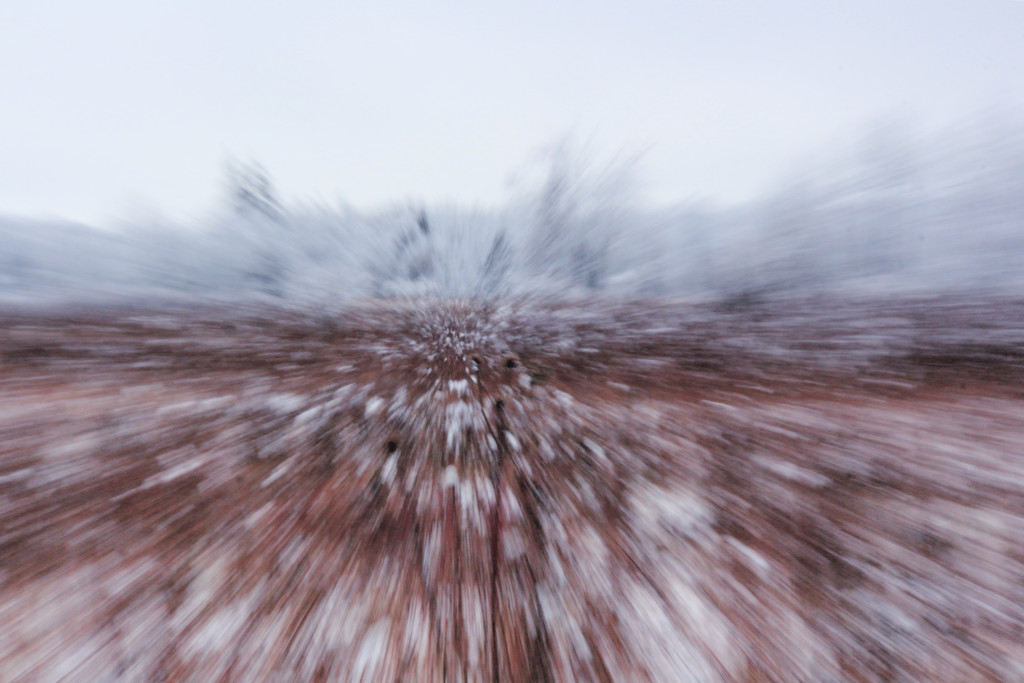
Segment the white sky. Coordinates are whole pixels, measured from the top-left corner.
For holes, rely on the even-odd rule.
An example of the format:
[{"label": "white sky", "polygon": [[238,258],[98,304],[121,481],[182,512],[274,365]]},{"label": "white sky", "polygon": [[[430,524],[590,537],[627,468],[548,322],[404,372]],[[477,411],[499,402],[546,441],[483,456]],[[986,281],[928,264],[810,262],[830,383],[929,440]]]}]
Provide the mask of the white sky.
[{"label": "white sky", "polygon": [[196,215],[216,201],[227,155],[262,162],[285,197],[348,201],[361,207],[409,199],[489,205],[509,197],[509,177],[543,146],[570,132],[608,153],[646,151],[640,169],[645,198],[654,203],[701,198],[731,201],[756,195],[803,155],[846,142],[874,120],[896,115],[926,126],[951,121],[991,105],[1024,107],[1024,1],[1018,0],[632,0],[476,2],[195,0],[164,1],[42,0],[0,4],[0,213],[106,222],[150,205],[176,216]]}]

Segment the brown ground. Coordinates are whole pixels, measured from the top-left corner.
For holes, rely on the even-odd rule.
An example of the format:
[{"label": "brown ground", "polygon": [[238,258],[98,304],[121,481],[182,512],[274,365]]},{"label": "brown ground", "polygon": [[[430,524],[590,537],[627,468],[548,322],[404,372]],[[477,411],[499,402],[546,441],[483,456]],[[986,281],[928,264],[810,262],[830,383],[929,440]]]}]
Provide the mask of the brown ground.
[{"label": "brown ground", "polygon": [[1024,303],[1001,300],[804,301],[740,309],[674,304],[417,303],[355,308],[333,319],[267,310],[157,310],[9,312],[0,316],[0,681],[506,680],[1024,681]]}]

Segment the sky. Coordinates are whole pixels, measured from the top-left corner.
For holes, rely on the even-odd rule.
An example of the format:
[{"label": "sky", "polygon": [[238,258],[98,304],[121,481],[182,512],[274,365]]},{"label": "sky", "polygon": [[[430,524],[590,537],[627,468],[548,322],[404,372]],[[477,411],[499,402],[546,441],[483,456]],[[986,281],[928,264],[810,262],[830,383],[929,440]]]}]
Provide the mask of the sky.
[{"label": "sky", "polygon": [[500,204],[517,193],[515,178],[539,159],[540,150],[568,136],[607,156],[638,155],[638,200],[654,206],[693,201],[734,202],[756,197],[806,157],[854,143],[868,125],[897,116],[924,130],[957,121],[992,106],[1024,111],[1024,0],[706,0],[443,2],[379,0],[203,1],[42,0],[0,5],[0,214],[71,219],[100,225],[143,214],[194,220],[217,204],[228,158],[258,161],[267,169],[283,197],[371,208],[393,202],[444,202],[480,208]]}]

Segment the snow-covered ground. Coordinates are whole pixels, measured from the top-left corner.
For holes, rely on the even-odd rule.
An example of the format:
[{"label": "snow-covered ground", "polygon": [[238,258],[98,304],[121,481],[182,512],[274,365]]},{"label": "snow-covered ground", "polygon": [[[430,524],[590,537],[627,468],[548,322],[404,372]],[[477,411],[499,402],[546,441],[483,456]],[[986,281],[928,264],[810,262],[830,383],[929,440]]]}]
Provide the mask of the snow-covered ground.
[{"label": "snow-covered ground", "polygon": [[1024,655],[1024,449],[1024,303],[1024,140],[1015,129],[989,126],[915,140],[899,136],[817,167],[750,205],[639,208],[608,175],[554,165],[533,191],[499,209],[409,206],[377,211],[296,205],[273,195],[265,176],[241,173],[230,204],[189,225],[129,224],[105,228],[0,218],[0,680],[572,680],[651,681],[1022,680]]},{"label": "snow-covered ground", "polygon": [[645,680],[1016,680],[1023,677],[1024,455],[1020,385],[1024,377],[1024,303],[991,299],[791,299],[781,302],[692,304],[591,300],[439,301],[421,298],[350,306],[336,316],[261,307],[160,306],[8,312],[0,320],[0,677],[6,680]]}]

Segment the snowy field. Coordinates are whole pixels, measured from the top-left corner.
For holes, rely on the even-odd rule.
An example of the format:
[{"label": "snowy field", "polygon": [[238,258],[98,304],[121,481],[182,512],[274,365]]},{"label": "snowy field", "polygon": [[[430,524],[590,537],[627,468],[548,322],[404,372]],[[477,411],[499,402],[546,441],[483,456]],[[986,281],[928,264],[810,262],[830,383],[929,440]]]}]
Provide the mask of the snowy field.
[{"label": "snowy field", "polygon": [[648,300],[396,300],[353,305],[332,316],[254,304],[225,308],[177,305],[8,310],[0,319],[0,674],[3,680],[752,680],[1018,680],[1024,677],[1024,449],[1024,304],[1018,298],[810,298],[694,304]]},{"label": "snowy field", "polygon": [[554,164],[531,192],[500,209],[408,205],[373,211],[285,203],[258,165],[236,170],[221,208],[187,225],[153,217],[98,229],[58,222],[0,218],[0,681],[78,681],[820,681],[1024,680],[1024,393],[1024,137],[990,124],[917,141],[897,135],[818,167],[757,202],[727,207],[699,203],[655,211],[630,202],[622,175]]},{"label": "snowy field", "polygon": [[1024,2],[667,2],[264,2],[138,3],[6,2],[0,26],[0,683],[531,682],[778,683],[1024,681]]}]

